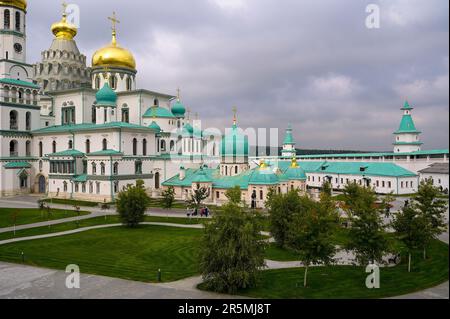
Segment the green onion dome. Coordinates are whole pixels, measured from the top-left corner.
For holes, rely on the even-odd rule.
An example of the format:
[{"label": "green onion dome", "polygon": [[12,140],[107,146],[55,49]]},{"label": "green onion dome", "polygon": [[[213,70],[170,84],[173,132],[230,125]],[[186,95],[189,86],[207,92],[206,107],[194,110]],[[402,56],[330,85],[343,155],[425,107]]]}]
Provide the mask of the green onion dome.
[{"label": "green onion dome", "polygon": [[221,156],[224,157],[228,156],[231,157],[248,157],[249,151],[249,146],[248,137],[245,135],[240,133],[235,123],[234,123],[230,134],[225,134],[227,135],[222,136],[221,147]]},{"label": "green onion dome", "polygon": [[102,89],[99,90],[96,94],[96,106],[112,107],[116,107],[117,105],[117,96],[116,92],[113,91],[108,84],[109,83],[105,83]]},{"label": "green onion dome", "polygon": [[186,123],[183,127],[182,131],[182,135],[188,137],[193,136],[194,130],[194,128],[188,123]]},{"label": "green onion dome", "polygon": [[185,106],[181,103],[180,99],[177,99],[177,100],[172,107],[171,110],[174,116],[179,117],[177,118],[182,118],[185,116],[186,110]]}]

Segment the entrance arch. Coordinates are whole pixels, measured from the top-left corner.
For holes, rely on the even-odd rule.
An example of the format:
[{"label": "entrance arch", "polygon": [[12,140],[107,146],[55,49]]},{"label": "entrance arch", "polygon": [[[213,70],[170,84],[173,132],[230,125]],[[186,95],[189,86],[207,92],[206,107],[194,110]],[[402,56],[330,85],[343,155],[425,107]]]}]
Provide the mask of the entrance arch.
[{"label": "entrance arch", "polygon": [[46,180],[45,176],[41,175],[38,178],[38,193],[42,194],[45,193],[46,193]]},{"label": "entrance arch", "polygon": [[156,172],[154,177],[155,179],[155,189],[159,189],[160,187],[160,173],[158,172]]}]

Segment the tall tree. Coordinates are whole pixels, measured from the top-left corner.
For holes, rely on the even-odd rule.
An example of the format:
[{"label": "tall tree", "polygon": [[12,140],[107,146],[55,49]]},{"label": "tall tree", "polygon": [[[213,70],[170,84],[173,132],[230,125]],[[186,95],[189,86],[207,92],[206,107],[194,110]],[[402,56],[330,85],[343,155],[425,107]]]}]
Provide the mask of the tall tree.
[{"label": "tall tree", "polygon": [[359,186],[355,182],[346,186],[344,190],[344,208],[350,220],[349,241],[347,248],[354,251],[357,261],[362,265],[366,265],[370,263],[381,262],[384,254],[388,249],[388,242],[385,229],[385,225],[383,219],[385,212],[384,208],[377,204],[377,197],[373,189]]},{"label": "tall tree", "polygon": [[434,187],[431,179],[421,181],[417,194],[412,197],[413,201],[412,205],[418,209],[425,219],[426,223],[426,229],[429,229],[427,239],[424,243],[423,256],[426,260],[426,249],[432,239],[436,238],[441,234],[446,231],[447,227],[445,220],[445,214],[448,208],[447,202],[443,199],[439,198],[440,192],[438,188]]},{"label": "tall tree", "polygon": [[413,252],[424,247],[425,244],[429,235],[426,217],[413,207],[409,205],[404,207],[401,211],[396,214],[392,223],[392,226],[396,232],[398,237],[406,247],[408,251],[408,272],[411,272],[411,258]]},{"label": "tall tree", "polygon": [[300,196],[297,190],[292,190],[286,194],[272,194],[270,198],[266,203],[269,213],[270,231],[275,240],[276,244],[281,247],[285,246],[288,240],[288,231],[295,214],[302,214],[307,209],[313,205],[313,201],[309,198],[305,196]]},{"label": "tall tree", "polygon": [[296,214],[293,218],[292,223],[289,228],[289,239],[288,246],[298,253],[305,267],[304,278],[304,287],[307,287],[307,277],[309,267],[313,264],[329,264],[333,262],[333,257],[336,251],[336,248],[331,239],[332,236],[337,226],[337,215],[336,210],[330,207],[328,203],[316,203],[308,208],[301,214]]},{"label": "tall tree", "polygon": [[201,268],[204,281],[206,288],[219,292],[234,293],[243,288],[253,287],[257,281],[258,270],[265,265],[264,259],[265,243],[260,237],[260,233],[262,229],[260,216],[256,211],[245,212],[237,205],[233,203],[229,203],[223,206],[223,211],[216,214],[210,223],[206,224],[205,230],[202,242],[201,259]]},{"label": "tall tree", "polygon": [[175,192],[174,187],[171,186],[162,192],[162,205],[164,209],[170,209],[174,206],[173,205],[175,198]]},{"label": "tall tree", "polygon": [[132,185],[128,185],[126,189],[118,194],[116,202],[116,209],[123,224],[129,227],[135,227],[139,225],[139,223],[143,221],[145,216],[145,212],[150,203],[150,197],[148,196],[142,183],[137,182],[136,186]]},{"label": "tall tree", "polygon": [[232,188],[227,190],[225,194],[229,202],[236,204],[240,204],[242,200],[241,197],[242,195],[240,186],[236,186]]}]

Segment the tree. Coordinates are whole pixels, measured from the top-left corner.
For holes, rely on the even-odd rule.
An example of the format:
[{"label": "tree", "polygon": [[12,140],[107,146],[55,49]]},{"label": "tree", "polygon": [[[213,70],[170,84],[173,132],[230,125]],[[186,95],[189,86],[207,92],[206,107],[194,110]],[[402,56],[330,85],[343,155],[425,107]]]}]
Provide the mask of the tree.
[{"label": "tree", "polygon": [[392,223],[392,226],[396,232],[400,241],[405,245],[408,251],[408,272],[411,272],[411,257],[413,252],[424,247],[425,243],[426,243],[429,232],[427,229],[427,224],[428,222],[425,216],[421,214],[418,210],[411,206],[405,206],[401,211],[396,214]]},{"label": "tree", "polygon": [[150,198],[147,194],[144,188],[142,183],[137,182],[136,186],[132,185],[128,185],[125,190],[119,193],[116,202],[116,209],[118,213],[123,224],[129,227],[134,227],[138,226],[140,222],[144,221],[145,212],[147,208],[150,203]]},{"label": "tree", "polygon": [[293,219],[294,215],[303,213],[305,210],[313,205],[313,201],[309,198],[305,196],[300,196],[297,190],[292,190],[286,194],[272,194],[266,202],[266,207],[268,208],[269,212],[270,231],[275,240],[276,244],[281,247],[285,246],[288,240],[288,231]]},{"label": "tree", "polygon": [[293,217],[293,221],[289,228],[288,246],[298,253],[305,267],[304,278],[304,287],[307,287],[307,275],[310,264],[329,264],[333,262],[333,257],[336,251],[336,247],[332,242],[331,238],[337,226],[337,212],[327,204],[321,203],[315,203],[301,214],[297,214]]},{"label": "tree", "polygon": [[241,195],[241,190],[240,186],[236,186],[232,188],[227,190],[225,194],[229,202],[240,205],[239,204],[242,202]]},{"label": "tree", "polygon": [[216,213],[211,222],[206,224],[201,247],[201,268],[204,281],[206,288],[214,291],[228,293],[235,293],[240,289],[252,287],[257,283],[257,278],[258,270],[265,265],[264,258],[264,253],[266,244],[260,237],[260,233],[262,229],[261,216],[256,212],[244,212],[239,206],[234,203],[229,203],[223,206],[223,211]]},{"label": "tree", "polygon": [[335,209],[336,207],[336,203],[332,196],[332,187],[330,182],[329,181],[325,181],[323,184],[321,193],[320,194],[320,200],[321,204],[326,206],[330,209]]},{"label": "tree", "polygon": [[208,198],[210,194],[208,189],[205,187],[198,187],[196,190],[195,188],[192,194],[191,193],[191,198],[187,200],[188,206],[191,208],[199,209],[201,206],[204,200]]},{"label": "tree", "polygon": [[171,209],[173,205],[175,198],[175,192],[174,187],[170,186],[167,189],[162,192],[162,205],[164,209]]},{"label": "tree", "polygon": [[344,200],[344,208],[350,220],[349,241],[347,248],[354,251],[357,261],[362,265],[366,265],[370,263],[381,262],[384,254],[388,249],[388,242],[385,230],[385,226],[382,217],[385,213],[384,207],[377,205],[377,198],[373,189],[359,186],[355,182],[346,186],[343,196]]},{"label": "tree", "polygon": [[420,211],[426,222],[426,227],[429,231],[428,235],[424,243],[423,256],[426,260],[426,248],[432,240],[447,230],[447,226],[445,219],[445,214],[448,208],[447,203],[445,200],[439,198],[440,192],[438,188],[434,187],[431,179],[421,181],[417,194],[413,198],[413,206]]}]

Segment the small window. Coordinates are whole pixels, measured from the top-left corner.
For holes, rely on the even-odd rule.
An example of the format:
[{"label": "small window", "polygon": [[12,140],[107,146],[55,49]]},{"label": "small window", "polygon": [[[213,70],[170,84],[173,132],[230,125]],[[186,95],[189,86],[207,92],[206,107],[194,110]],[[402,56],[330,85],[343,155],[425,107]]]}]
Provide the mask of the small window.
[{"label": "small window", "polygon": [[108,143],[106,137],[104,140],[103,138],[102,145],[102,150],[105,151],[108,149]]}]

